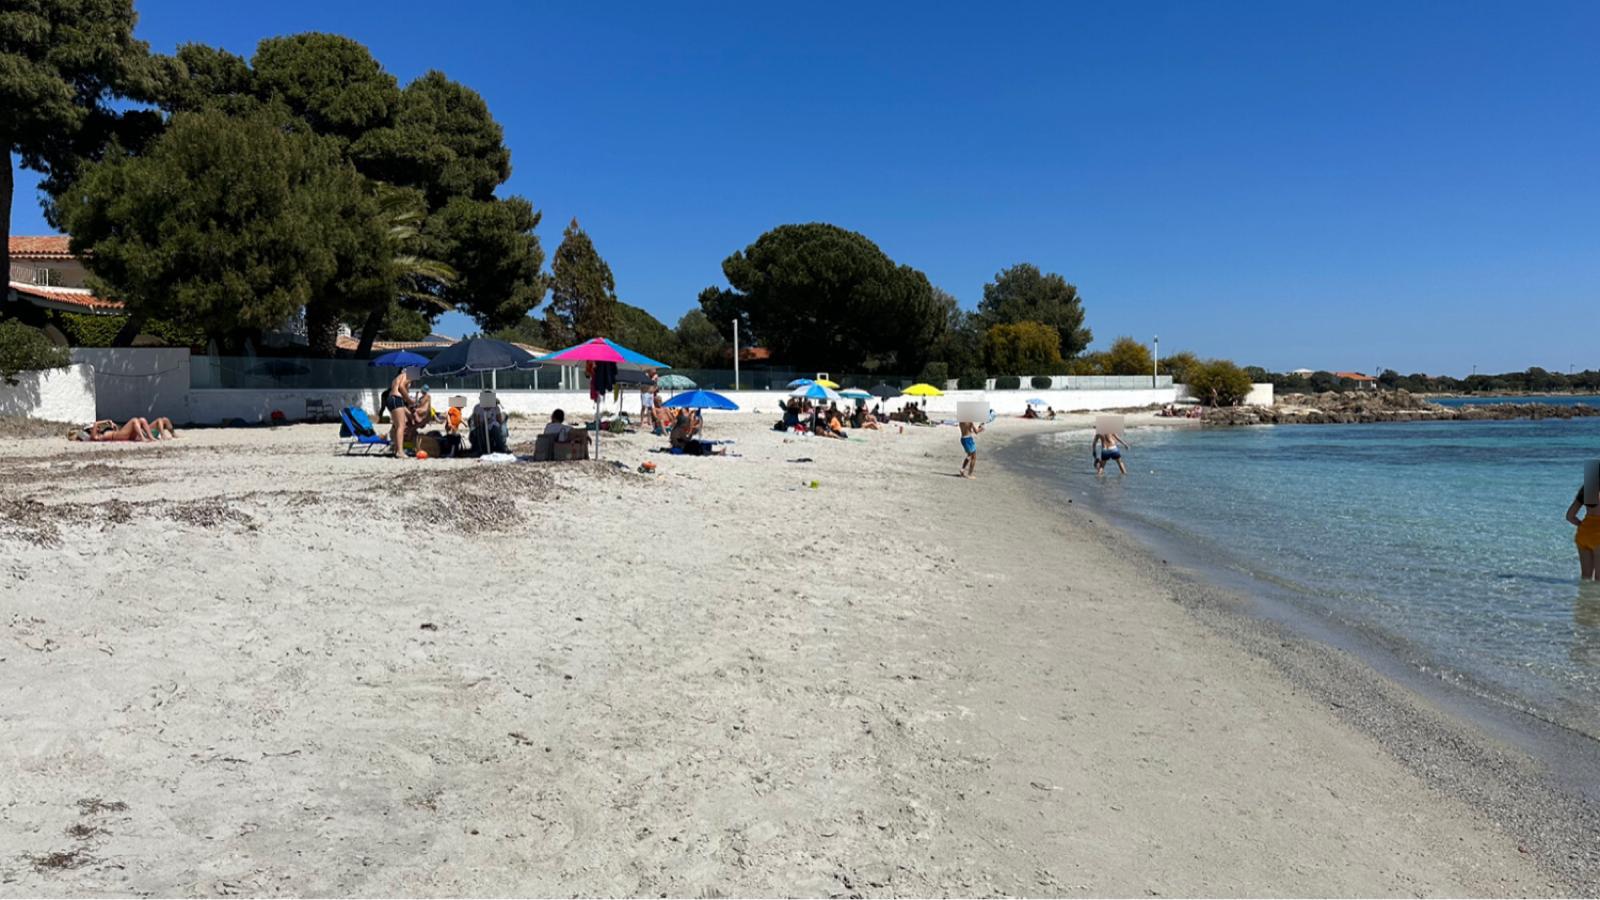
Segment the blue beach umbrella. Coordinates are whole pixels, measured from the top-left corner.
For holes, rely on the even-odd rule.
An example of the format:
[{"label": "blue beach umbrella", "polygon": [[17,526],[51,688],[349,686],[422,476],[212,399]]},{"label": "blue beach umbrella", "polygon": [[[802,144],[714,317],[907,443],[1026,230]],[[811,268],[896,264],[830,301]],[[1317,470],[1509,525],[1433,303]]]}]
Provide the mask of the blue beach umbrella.
[{"label": "blue beach umbrella", "polygon": [[714,392],[699,389],[685,393],[679,394],[663,403],[663,407],[724,410],[737,410],[738,406],[734,402],[722,395]]},{"label": "blue beach umbrella", "polygon": [[815,383],[812,379],[798,378],[789,382],[786,386],[792,389],[812,385]]},{"label": "blue beach umbrella", "polygon": [[799,398],[817,400],[838,400],[841,396],[835,391],[815,383],[809,383],[790,392],[788,396]]},{"label": "blue beach umbrella", "polygon": [[369,361],[369,367],[383,367],[406,368],[424,366],[431,360],[427,357],[405,350],[396,350],[381,355]]},{"label": "blue beach umbrella", "polygon": [[1025,402],[1029,405],[1046,405],[1044,400],[1039,398],[1031,398]]},{"label": "blue beach umbrella", "polygon": [[839,392],[840,396],[844,398],[863,400],[871,399],[873,396],[870,392],[857,388],[851,388]]}]

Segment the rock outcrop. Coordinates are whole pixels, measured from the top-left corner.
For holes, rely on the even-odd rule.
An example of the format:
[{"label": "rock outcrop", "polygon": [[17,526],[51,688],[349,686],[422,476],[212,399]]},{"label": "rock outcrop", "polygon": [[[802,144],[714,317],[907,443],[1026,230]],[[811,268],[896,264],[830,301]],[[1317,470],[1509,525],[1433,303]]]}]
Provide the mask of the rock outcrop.
[{"label": "rock outcrop", "polygon": [[1448,407],[1426,401],[1406,391],[1360,391],[1281,395],[1273,407],[1239,407],[1211,409],[1202,418],[1203,425],[1220,427],[1271,424],[1335,424],[1445,420],[1482,420],[1568,418],[1600,415],[1600,408],[1587,405],[1560,405],[1545,403],[1500,403]]}]

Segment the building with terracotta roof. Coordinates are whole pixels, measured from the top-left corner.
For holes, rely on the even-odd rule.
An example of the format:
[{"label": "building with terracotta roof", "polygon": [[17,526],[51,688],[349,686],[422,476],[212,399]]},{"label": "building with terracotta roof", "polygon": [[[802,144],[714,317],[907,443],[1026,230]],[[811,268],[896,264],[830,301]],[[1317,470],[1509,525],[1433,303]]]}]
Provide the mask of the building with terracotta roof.
[{"label": "building with terracotta roof", "polygon": [[[9,240],[10,264],[7,301],[22,303],[39,310],[97,315],[121,315],[123,307],[120,302],[96,296],[86,285],[87,271],[82,262],[72,254],[67,236],[12,236]],[[20,310],[9,310],[8,314],[39,324],[33,320],[49,317],[23,314]]]},{"label": "building with terracotta roof", "polygon": [[1362,373],[1350,371],[1334,372],[1335,377],[1353,382],[1360,388],[1370,388],[1375,389],[1377,386],[1377,378]]}]

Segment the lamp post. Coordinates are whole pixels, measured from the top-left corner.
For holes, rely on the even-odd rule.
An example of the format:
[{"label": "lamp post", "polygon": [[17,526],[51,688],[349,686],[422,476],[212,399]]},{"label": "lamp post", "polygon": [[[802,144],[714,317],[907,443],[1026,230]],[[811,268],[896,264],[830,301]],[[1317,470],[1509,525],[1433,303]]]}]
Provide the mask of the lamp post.
[{"label": "lamp post", "polygon": [[733,331],[733,361],[735,380],[734,390],[738,391],[740,387],[739,370],[739,327],[738,318],[732,319]]},{"label": "lamp post", "polygon": [[1153,336],[1152,389],[1157,387],[1159,367],[1159,335]]}]

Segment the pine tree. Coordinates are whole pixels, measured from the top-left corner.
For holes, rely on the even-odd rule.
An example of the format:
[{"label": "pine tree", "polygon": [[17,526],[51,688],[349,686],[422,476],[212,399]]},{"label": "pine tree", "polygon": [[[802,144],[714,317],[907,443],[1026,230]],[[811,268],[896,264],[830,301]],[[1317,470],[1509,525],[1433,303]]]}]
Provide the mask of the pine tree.
[{"label": "pine tree", "polygon": [[565,232],[561,243],[554,254],[550,279],[551,301],[545,312],[546,330],[553,345],[559,347],[613,334],[618,324],[618,306],[613,275],[609,267],[596,251],[590,239],[574,217]]}]

